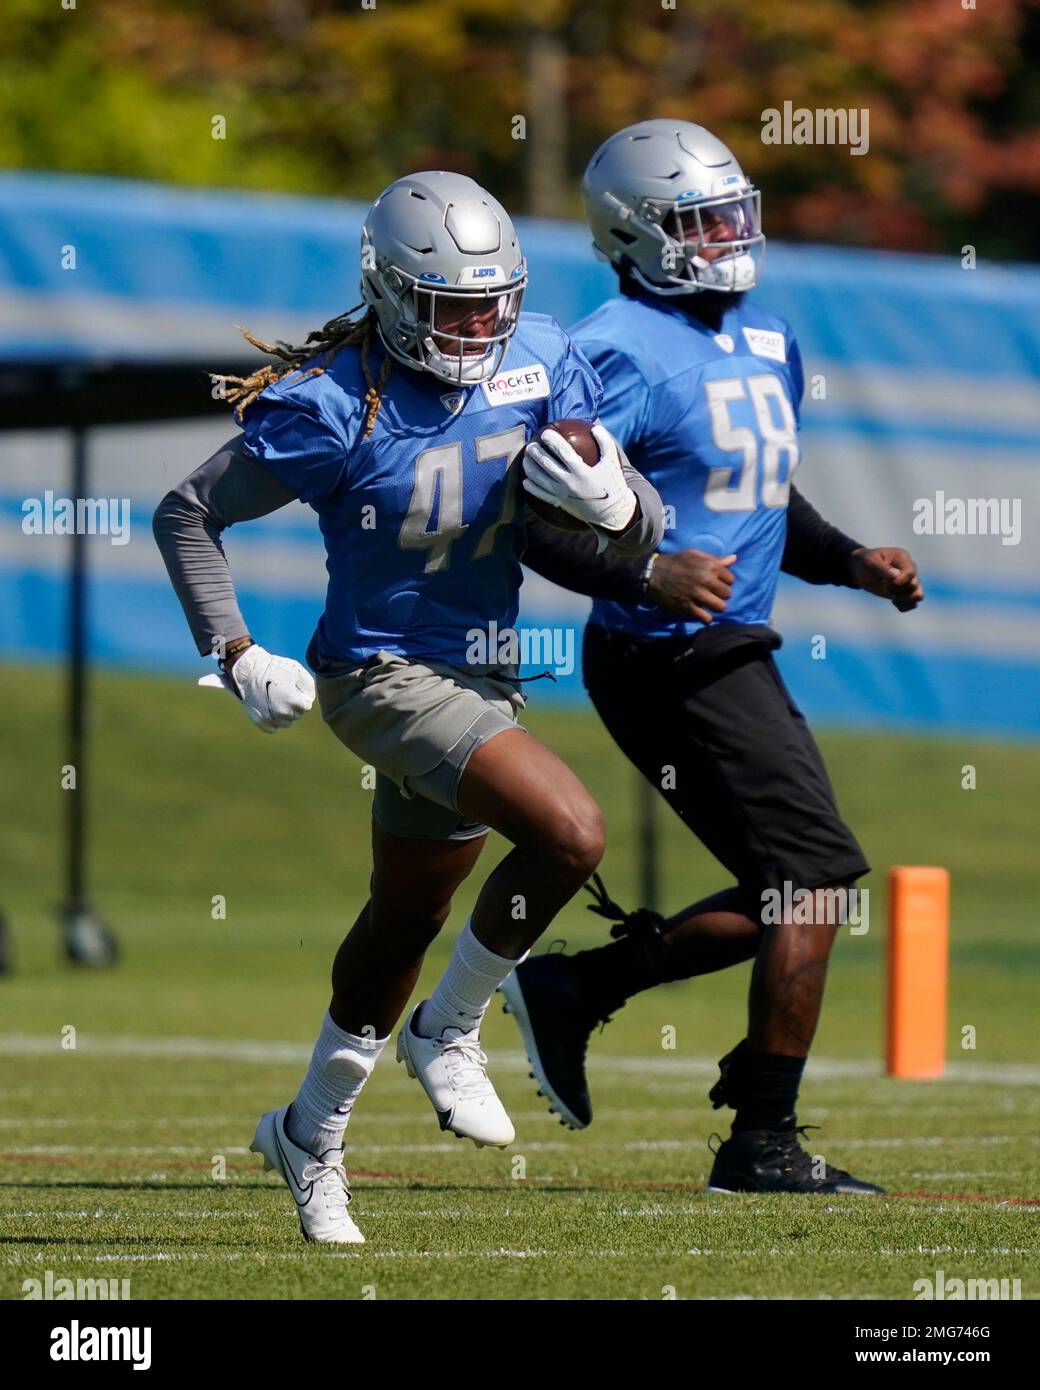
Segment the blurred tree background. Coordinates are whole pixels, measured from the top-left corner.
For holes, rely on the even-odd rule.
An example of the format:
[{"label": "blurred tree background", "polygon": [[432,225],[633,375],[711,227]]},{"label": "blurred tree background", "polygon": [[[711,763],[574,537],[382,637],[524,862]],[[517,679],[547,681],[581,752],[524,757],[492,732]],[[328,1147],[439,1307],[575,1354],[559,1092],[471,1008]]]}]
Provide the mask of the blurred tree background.
[{"label": "blurred tree background", "polygon": [[[0,166],[115,175],[178,183],[370,198],[402,171],[443,166],[474,175],[516,212],[579,216],[578,180],[585,161],[604,136],[632,121],[664,113],[705,124],[730,144],[765,195],[766,229],[774,237],[955,253],[968,241],[984,256],[1036,259],[1040,250],[1040,11],[1035,0],[673,0],[469,0],[5,0],[0,42]],[[800,108],[869,108],[869,154],[853,158],[846,147],[762,144],[762,112],[787,101]],[[226,118],[225,139],[211,137],[215,116]]]}]

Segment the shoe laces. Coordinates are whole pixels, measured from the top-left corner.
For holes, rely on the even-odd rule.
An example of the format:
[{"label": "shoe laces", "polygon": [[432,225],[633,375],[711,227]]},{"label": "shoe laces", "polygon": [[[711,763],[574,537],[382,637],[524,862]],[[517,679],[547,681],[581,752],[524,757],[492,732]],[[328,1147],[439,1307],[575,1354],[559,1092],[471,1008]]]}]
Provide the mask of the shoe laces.
[{"label": "shoe laces", "polygon": [[329,1210],[345,1217],[347,1208],[352,1199],[342,1153],[336,1160],[315,1159],[304,1166],[301,1172],[301,1180],[319,1185]]},{"label": "shoe laces", "polygon": [[665,920],[663,915],[649,908],[640,908],[627,913],[610,896],[600,875],[593,872],[591,884],[583,885],[593,898],[593,903],[586,905],[588,910],[616,923],[609,932],[615,940],[628,935],[660,935]]},{"label": "shoe laces", "polygon": [[771,1134],[763,1146],[763,1157],[775,1156],[783,1161],[786,1167],[794,1171],[802,1169],[811,1162],[809,1154],[800,1146],[799,1137],[804,1135],[809,1128],[817,1128],[803,1125],[790,1130]]},{"label": "shoe laces", "polygon": [[[799,1139],[807,1136],[809,1131],[821,1128],[815,1125],[802,1124],[776,1134],[766,1146],[766,1153],[775,1154],[786,1162],[790,1169],[800,1176],[808,1169],[811,1173],[814,1158],[802,1148]],[[845,1178],[850,1175],[843,1170],[835,1169],[824,1161],[824,1174],[820,1181],[827,1181]]]},{"label": "shoe laces", "polygon": [[480,1046],[478,1034],[461,1033],[456,1036],[440,1040],[439,1045],[453,1089],[463,1098],[474,1097],[490,1090],[490,1082],[485,1070],[488,1059]]}]

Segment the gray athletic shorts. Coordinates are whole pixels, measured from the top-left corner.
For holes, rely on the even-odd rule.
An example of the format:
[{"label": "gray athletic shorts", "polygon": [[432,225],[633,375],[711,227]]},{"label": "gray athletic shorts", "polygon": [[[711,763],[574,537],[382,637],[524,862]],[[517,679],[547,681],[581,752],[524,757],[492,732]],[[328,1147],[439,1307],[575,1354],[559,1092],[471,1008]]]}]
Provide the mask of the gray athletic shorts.
[{"label": "gray athletic shorts", "polygon": [[427,659],[416,660],[382,651],[360,668],[327,660],[314,660],[312,647],[311,659],[322,716],[334,733],[358,758],[376,769],[373,816],[382,829],[406,838],[469,839],[487,834],[488,826],[465,819],[457,804],[458,786],[469,758],[475,749],[498,733],[517,726],[518,715],[526,703],[514,674],[503,670],[469,669]]}]

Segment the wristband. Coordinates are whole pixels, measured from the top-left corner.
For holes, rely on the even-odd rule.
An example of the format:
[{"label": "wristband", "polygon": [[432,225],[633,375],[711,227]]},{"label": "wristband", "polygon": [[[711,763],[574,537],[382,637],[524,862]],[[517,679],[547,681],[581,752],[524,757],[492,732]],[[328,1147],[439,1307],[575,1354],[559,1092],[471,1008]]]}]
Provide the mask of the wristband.
[{"label": "wristband", "polygon": [[649,586],[651,577],[659,552],[653,551],[649,557],[644,567],[640,578],[642,595],[645,599],[649,591]]},{"label": "wristband", "polygon": [[227,661],[255,644],[255,640],[250,637],[243,637],[234,641],[226,647],[223,657],[218,658],[218,666],[221,671],[225,672]]}]

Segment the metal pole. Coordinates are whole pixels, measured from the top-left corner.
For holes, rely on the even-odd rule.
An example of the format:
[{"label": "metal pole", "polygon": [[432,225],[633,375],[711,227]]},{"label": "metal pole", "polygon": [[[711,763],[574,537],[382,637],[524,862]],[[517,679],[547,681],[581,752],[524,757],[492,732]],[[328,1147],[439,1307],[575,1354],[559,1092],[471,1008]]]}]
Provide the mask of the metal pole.
[{"label": "metal pole", "polygon": [[[75,783],[68,791],[66,880],[67,898],[62,911],[65,957],[76,965],[109,966],[117,960],[118,948],[114,935],[92,909],[87,899],[87,826],[89,709],[87,604],[88,600],[87,538],[84,528],[73,526],[69,599],[69,638],[67,726],[67,763],[74,769]],[[71,471],[72,496],[75,502],[89,497],[89,441],[86,427],[76,424],[71,431],[72,464]]]},{"label": "metal pole", "polygon": [[658,796],[656,790],[647,779],[637,772],[637,833],[639,849],[639,873],[641,889],[640,905],[655,911],[659,910],[660,890],[658,820]]},{"label": "metal pole", "polygon": [[[76,788],[67,795],[67,893],[66,912],[70,915],[82,913],[86,907],[86,828],[85,805],[88,783],[86,759],[87,747],[85,732],[87,688],[86,581],[86,536],[77,525],[73,530],[69,602],[68,731],[68,763],[74,770]],[[88,497],[88,463],[86,430],[78,425],[72,429],[72,498],[77,499]]]}]

